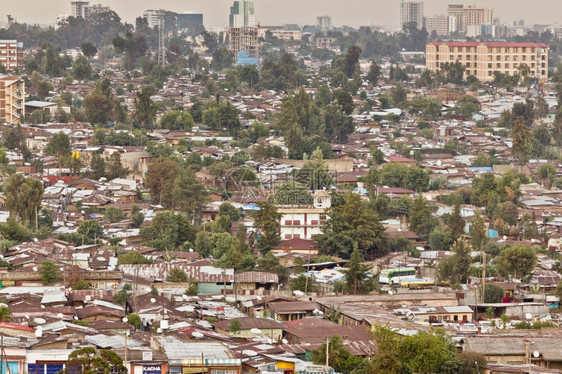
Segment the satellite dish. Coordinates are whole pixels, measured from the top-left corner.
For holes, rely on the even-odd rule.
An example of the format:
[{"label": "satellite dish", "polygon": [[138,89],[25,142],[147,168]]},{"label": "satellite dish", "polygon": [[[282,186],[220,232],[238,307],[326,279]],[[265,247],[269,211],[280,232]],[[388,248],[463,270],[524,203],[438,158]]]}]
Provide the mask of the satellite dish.
[{"label": "satellite dish", "polygon": [[162,320],[160,323],[160,328],[164,329],[168,329],[169,327],[168,320]]},{"label": "satellite dish", "polygon": [[155,298],[151,298],[150,301],[151,303],[155,303],[156,301],[156,299]]},{"label": "satellite dish", "polygon": [[35,324],[40,325],[45,324],[46,322],[46,320],[42,318],[38,317],[39,318],[34,318],[34,320],[33,320]]},{"label": "satellite dish", "polygon": [[258,334],[258,335],[262,333],[263,332],[259,329],[257,328],[253,328],[249,330],[254,334]]},{"label": "satellite dish", "polygon": [[33,269],[32,267],[33,271],[36,271],[34,272],[38,271],[38,267],[33,267]]},{"label": "satellite dish", "polygon": [[391,297],[393,295],[393,291],[391,290],[389,290],[388,293]]},{"label": "satellite dish", "polygon": [[193,248],[190,248],[189,251],[191,253],[194,251]]},{"label": "satellite dish", "polygon": [[40,338],[42,337],[43,333],[42,329],[43,328],[39,327],[35,330],[35,337],[39,339]]},{"label": "satellite dish", "polygon": [[78,320],[79,319],[78,316],[74,316],[74,320]]},{"label": "satellite dish", "polygon": [[38,238],[34,238],[33,240],[34,242],[38,242]]},{"label": "satellite dish", "polygon": [[538,351],[534,351],[533,353],[533,357],[535,358],[539,358],[540,354],[540,352]]},{"label": "satellite dish", "polygon": [[182,300],[188,300],[188,296],[184,294],[182,296]]},{"label": "satellite dish", "polygon": [[163,330],[161,329],[163,328],[158,328],[157,331],[158,334],[161,334]]},{"label": "satellite dish", "polygon": [[288,340],[286,339],[282,339],[282,343],[284,344],[288,344]]},{"label": "satellite dish", "polygon": [[204,336],[205,335],[200,332],[195,331],[191,334],[194,338],[199,339],[200,339],[204,337]]},{"label": "satellite dish", "polygon": [[61,313],[60,313],[56,316],[61,319],[65,316]]},{"label": "satellite dish", "polygon": [[530,313],[526,313],[525,316],[525,317],[527,320],[531,320],[533,317],[534,316]]},{"label": "satellite dish", "polygon": [[44,309],[45,309],[45,305],[41,305],[41,308]]}]

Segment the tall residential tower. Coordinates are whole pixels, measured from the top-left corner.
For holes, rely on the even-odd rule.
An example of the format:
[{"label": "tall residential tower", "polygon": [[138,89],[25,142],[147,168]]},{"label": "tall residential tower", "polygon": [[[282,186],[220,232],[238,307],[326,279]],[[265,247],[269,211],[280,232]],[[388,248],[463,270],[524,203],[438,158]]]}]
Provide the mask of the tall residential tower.
[{"label": "tall residential tower", "polygon": [[400,25],[403,26],[408,24],[412,22],[416,23],[418,29],[421,29],[424,25],[423,26],[424,16],[424,6],[423,2],[416,2],[412,1],[406,2],[402,1],[400,11]]},{"label": "tall residential tower", "polygon": [[233,28],[246,27],[257,27],[257,21],[254,12],[254,1],[240,0],[242,1],[234,1],[234,3],[231,7],[230,10],[229,27]]}]

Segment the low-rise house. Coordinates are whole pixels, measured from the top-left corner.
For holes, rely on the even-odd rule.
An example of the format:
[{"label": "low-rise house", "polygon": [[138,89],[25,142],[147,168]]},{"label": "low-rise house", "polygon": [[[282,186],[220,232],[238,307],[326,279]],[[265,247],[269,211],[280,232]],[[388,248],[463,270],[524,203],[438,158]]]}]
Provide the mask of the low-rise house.
[{"label": "low-rise house", "polygon": [[240,332],[232,333],[229,328],[233,320],[226,320],[215,322],[213,325],[216,332],[226,335],[249,338],[263,336],[268,337],[276,341],[281,340],[285,326],[273,320],[269,319],[251,317],[235,319],[240,322]]}]

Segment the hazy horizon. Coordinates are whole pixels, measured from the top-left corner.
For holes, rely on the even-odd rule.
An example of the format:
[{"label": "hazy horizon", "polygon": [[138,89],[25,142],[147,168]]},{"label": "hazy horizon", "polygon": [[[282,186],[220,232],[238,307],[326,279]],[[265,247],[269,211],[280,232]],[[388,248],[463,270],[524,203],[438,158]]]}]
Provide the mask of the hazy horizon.
[{"label": "hazy horizon", "polygon": [[[347,25],[355,27],[363,25],[373,25],[391,27],[399,27],[399,8],[400,0],[356,0],[344,1],[338,0],[310,1],[304,2],[300,0],[255,0],[255,9],[258,20],[262,25],[280,25],[290,23],[303,24],[315,24],[317,15],[331,15],[333,26]],[[147,9],[160,8],[177,12],[190,11],[203,14],[205,27],[227,27],[229,8],[233,0],[193,0],[188,2],[177,0],[161,0],[157,2],[150,0],[91,0],[91,4],[100,3],[111,7],[124,20],[131,23]],[[562,0],[539,0],[541,11],[529,8],[529,0],[488,0],[475,3],[479,6],[494,8],[494,16],[504,22],[509,22],[524,19],[525,25],[562,23]],[[70,0],[19,0],[0,2],[0,22],[6,22],[8,13],[16,18],[18,22],[35,23],[46,25],[53,24],[57,16],[70,13]],[[463,1],[445,0],[426,0],[424,10],[426,16],[446,14],[447,4],[454,3],[463,3]]]}]

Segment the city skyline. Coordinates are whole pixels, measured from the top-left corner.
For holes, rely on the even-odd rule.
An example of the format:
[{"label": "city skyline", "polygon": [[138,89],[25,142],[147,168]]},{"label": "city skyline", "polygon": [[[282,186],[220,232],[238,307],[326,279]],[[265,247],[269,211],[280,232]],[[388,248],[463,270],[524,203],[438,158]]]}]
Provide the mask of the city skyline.
[{"label": "city skyline", "polygon": [[[315,25],[316,15],[331,15],[334,26],[348,25],[355,27],[363,25],[374,25],[390,27],[399,27],[400,0],[390,1],[381,1],[353,0],[349,2],[330,0],[321,2],[317,1],[304,2],[296,0],[288,0],[281,3],[271,0],[256,0],[255,11],[259,23],[266,25],[291,23]],[[494,8],[494,16],[500,18],[502,22],[506,22],[523,19],[527,25],[561,23],[558,10],[562,10],[559,0],[541,0],[541,7],[544,11],[529,12],[527,0],[488,0],[474,3],[478,5]],[[6,15],[10,14],[20,22],[45,24],[53,24],[57,16],[70,13],[70,1],[66,0],[39,1],[33,0],[22,0],[18,2],[0,2],[1,22],[6,22]],[[193,0],[188,4],[179,0],[162,0],[157,3],[160,8],[178,12],[191,11],[204,14],[206,27],[227,27],[231,0],[215,0],[211,3],[203,0]],[[153,0],[137,0],[133,9],[129,0],[93,0],[92,4],[102,3],[114,10],[126,21],[131,23],[147,9],[154,8],[155,4]],[[436,0],[425,0],[424,7],[426,16],[447,14],[447,4],[466,3],[462,1]]]}]

